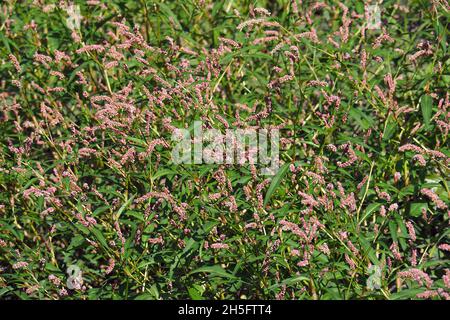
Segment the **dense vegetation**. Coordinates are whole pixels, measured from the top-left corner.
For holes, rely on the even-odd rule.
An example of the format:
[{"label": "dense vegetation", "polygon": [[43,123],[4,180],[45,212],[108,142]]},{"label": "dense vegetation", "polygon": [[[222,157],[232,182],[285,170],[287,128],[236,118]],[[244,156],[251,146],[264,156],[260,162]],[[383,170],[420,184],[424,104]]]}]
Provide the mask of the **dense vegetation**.
[{"label": "dense vegetation", "polygon": [[[448,31],[449,5],[446,0],[416,1],[385,0],[381,5],[381,28],[368,28],[369,7],[359,0],[313,2],[308,0],[226,1],[196,0],[163,1],[131,0],[58,2],[7,0],[0,4],[0,299],[276,299],[450,299],[449,230],[449,121],[450,117]],[[261,176],[260,165],[175,164],[171,161],[172,133],[177,128],[191,128],[194,120],[201,120],[206,128],[280,128],[280,168],[274,176]]]}]

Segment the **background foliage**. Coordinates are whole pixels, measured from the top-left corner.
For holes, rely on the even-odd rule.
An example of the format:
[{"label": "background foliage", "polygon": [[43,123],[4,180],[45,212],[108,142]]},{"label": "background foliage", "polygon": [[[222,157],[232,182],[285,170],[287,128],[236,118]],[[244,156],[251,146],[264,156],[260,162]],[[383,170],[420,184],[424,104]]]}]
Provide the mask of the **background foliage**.
[{"label": "background foliage", "polygon": [[[1,3],[0,30],[0,298],[4,299],[224,299],[228,298],[333,299],[395,299],[424,298],[445,299],[449,297],[449,143],[449,80],[448,28],[449,8],[447,1],[383,1],[381,7],[382,29],[366,30],[365,2],[353,0],[316,2],[308,1],[114,1],[77,1],[81,16],[79,30],[64,1],[7,1]],[[172,129],[190,127],[195,119],[217,129],[278,126],[282,129],[281,168],[274,177],[260,176],[259,166],[175,165],[170,162]],[[72,277],[66,270],[75,264],[83,274],[72,290],[66,283]],[[372,265],[382,270],[374,276]]]}]

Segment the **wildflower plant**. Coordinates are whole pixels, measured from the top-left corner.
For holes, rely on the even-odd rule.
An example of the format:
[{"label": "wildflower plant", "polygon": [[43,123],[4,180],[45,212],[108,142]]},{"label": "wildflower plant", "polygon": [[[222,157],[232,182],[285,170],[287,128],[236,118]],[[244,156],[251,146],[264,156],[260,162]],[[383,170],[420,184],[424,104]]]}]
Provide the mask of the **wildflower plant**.
[{"label": "wildflower plant", "polygon": [[[199,0],[171,1],[21,1],[7,0],[0,7],[0,299],[450,299],[449,228],[449,121],[450,115],[448,33],[450,7],[447,0],[382,1],[333,0],[221,1]],[[210,144],[230,130],[266,130],[279,132],[279,167],[269,174],[261,174],[267,163],[236,160],[220,163],[205,160],[203,152],[196,153],[198,122],[204,131],[215,130],[205,143]],[[197,162],[173,161],[172,156],[180,131]],[[248,157],[254,150],[247,148],[241,153]]]}]

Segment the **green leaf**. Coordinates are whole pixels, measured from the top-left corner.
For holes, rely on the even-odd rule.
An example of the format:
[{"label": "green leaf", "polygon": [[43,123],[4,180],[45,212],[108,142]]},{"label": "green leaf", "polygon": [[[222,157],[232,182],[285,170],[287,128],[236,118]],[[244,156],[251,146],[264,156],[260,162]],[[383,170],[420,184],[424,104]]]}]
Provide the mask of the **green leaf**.
[{"label": "green leaf", "polygon": [[427,126],[431,123],[430,122],[432,115],[432,106],[433,102],[432,97],[428,95],[423,95],[420,102],[423,119],[426,126]]},{"label": "green leaf", "polygon": [[268,288],[269,290],[274,289],[280,287],[284,285],[293,285],[299,282],[306,282],[306,283],[310,281],[309,277],[304,276],[300,275],[301,276],[297,276],[289,278],[284,280],[280,283],[277,283],[273,285]]},{"label": "green leaf", "polygon": [[0,297],[6,293],[12,290],[13,290],[13,288],[8,286],[9,287],[0,288]]},{"label": "green leaf", "polygon": [[272,180],[270,185],[267,191],[264,201],[264,206],[268,203],[270,199],[284,177],[288,170],[290,164],[286,163],[280,168],[275,176]]},{"label": "green leaf", "polygon": [[391,139],[395,132],[397,128],[397,123],[396,121],[391,119],[389,115],[385,129],[383,133],[383,141],[387,141]]},{"label": "green leaf", "polygon": [[397,229],[397,225],[395,221],[394,220],[390,220],[388,224],[391,236],[394,242],[397,242],[398,238]]},{"label": "green leaf", "polygon": [[188,289],[189,296],[194,300],[204,300],[203,296],[202,295],[204,291],[203,287],[197,284],[193,284],[193,286],[189,288]]},{"label": "green leaf", "polygon": [[100,243],[104,248],[108,248],[108,245],[106,240],[103,235],[101,231],[99,231],[96,227],[92,227],[88,229],[94,234],[94,235]]},{"label": "green leaf", "polygon": [[410,211],[409,212],[411,216],[417,217],[421,215],[422,214],[422,210],[423,208],[427,209],[428,208],[428,204],[425,202],[418,202],[416,203],[411,203],[410,207]]},{"label": "green leaf", "polygon": [[365,213],[363,217],[361,219],[359,223],[363,222],[369,215],[380,207],[381,207],[381,203],[372,203],[368,205],[365,211]]},{"label": "green leaf", "polygon": [[375,251],[370,244],[363,236],[360,236],[358,240],[361,244],[364,249],[365,254],[366,254],[374,265],[380,265],[380,263],[377,257],[376,258],[376,253]]},{"label": "green leaf", "polygon": [[217,276],[226,278],[237,279],[237,277],[229,273],[219,265],[215,265],[213,266],[207,266],[201,267],[193,271],[188,274],[189,275],[197,273],[209,273],[209,274]]},{"label": "green leaf", "polygon": [[73,237],[69,246],[67,249],[68,250],[79,247],[85,240],[85,237],[81,235],[77,235]]},{"label": "green leaf", "polygon": [[364,111],[357,108],[351,108],[349,112],[350,117],[364,130],[366,130],[369,128],[374,126],[375,122],[374,120],[367,111]]},{"label": "green leaf", "polygon": [[173,23],[176,24],[177,28],[178,29],[182,30],[182,28],[178,19],[174,12],[170,9],[170,7],[163,3],[159,3],[159,7],[161,11],[167,18],[172,19]]},{"label": "green leaf", "polygon": [[392,294],[390,297],[391,300],[399,300],[412,299],[416,298],[416,295],[425,291],[424,289],[408,289]]},{"label": "green leaf", "polygon": [[120,216],[124,210],[128,207],[135,197],[135,195],[132,195],[121,207],[115,215],[115,220],[117,220],[121,217]]}]

